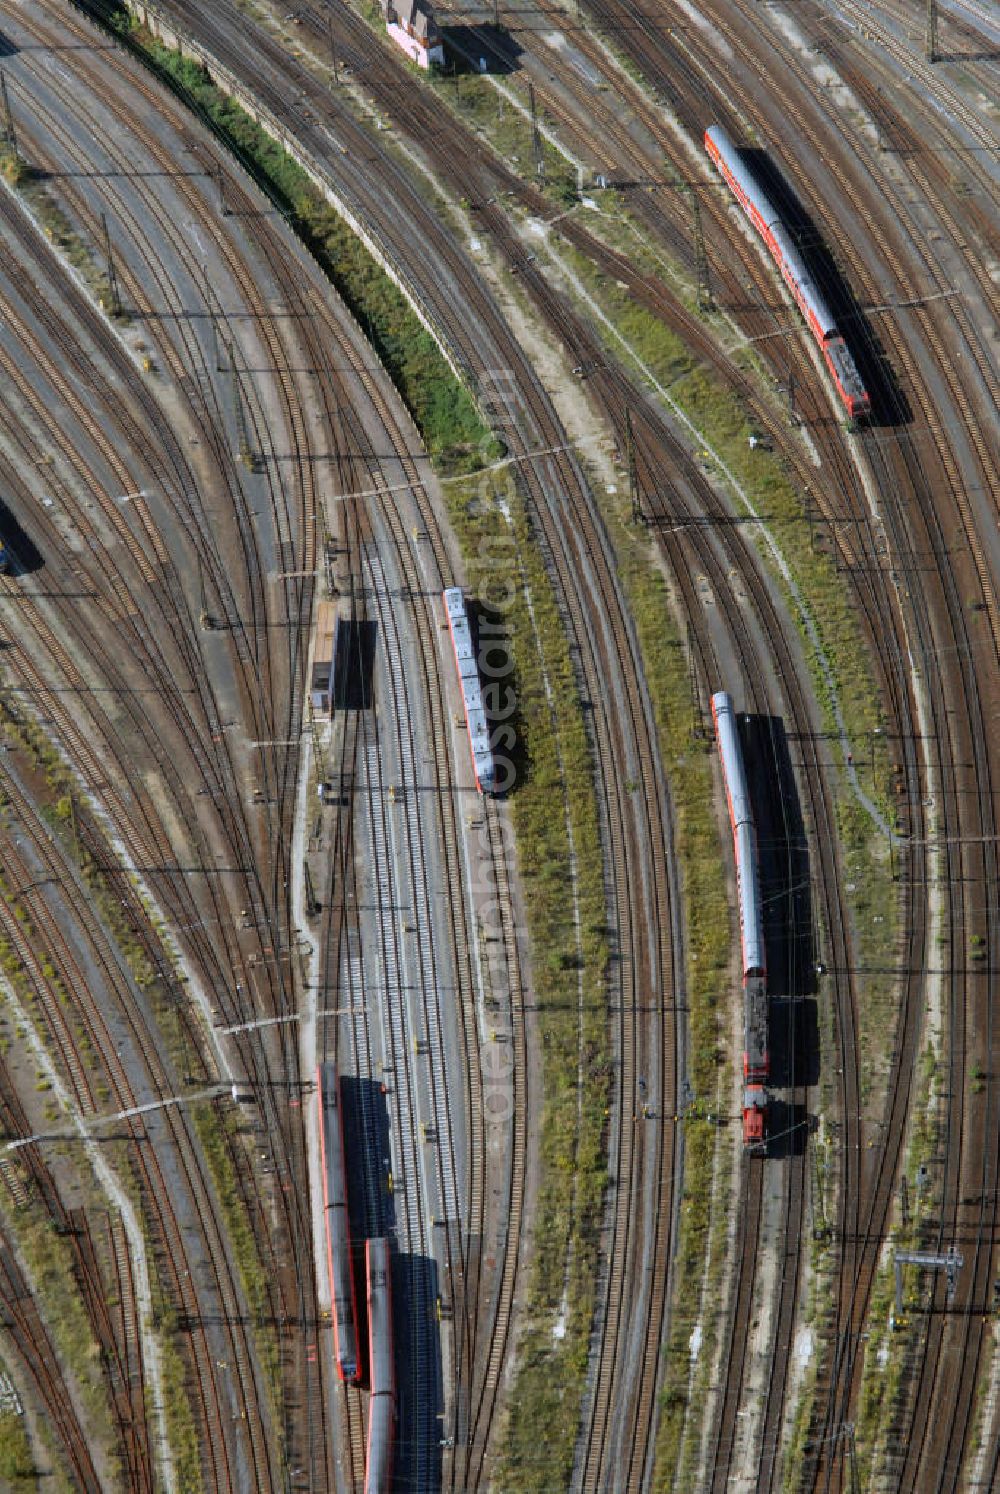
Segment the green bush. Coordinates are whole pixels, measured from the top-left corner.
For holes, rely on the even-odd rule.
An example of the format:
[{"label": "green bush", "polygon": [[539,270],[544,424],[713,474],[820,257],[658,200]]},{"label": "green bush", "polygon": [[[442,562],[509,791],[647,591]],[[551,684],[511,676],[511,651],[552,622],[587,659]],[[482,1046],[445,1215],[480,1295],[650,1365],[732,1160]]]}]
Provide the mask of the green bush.
[{"label": "green bush", "polygon": [[4,1489],[35,1482],[38,1471],[35,1466],[23,1419],[12,1411],[0,1412],[0,1484]]},{"label": "green bush", "polygon": [[603,877],[590,750],[560,613],[525,506],[511,479],[506,481],[502,506],[460,484],[449,487],[450,513],[465,556],[471,591],[488,601],[500,570],[510,583],[510,605],[504,615],[513,661],[518,702],[515,790],[510,800],[532,951],[534,1019],[541,1046],[543,1104],[539,1140],[540,1162],[532,1264],[499,1478],[500,1487],[542,1491],[569,1487],[587,1365],[606,1174],[604,1134],[609,1091],[610,1057],[605,977],[607,958]]},{"label": "green bush", "polygon": [[445,474],[472,473],[503,450],[492,440],[467,389],[462,385],[402,293],[293,158],[233,100],[223,93],[203,66],[166,47],[141,28],[131,34],[131,44],[230,149],[290,222],[336,287],[381,359],[415,421],[436,469]]}]

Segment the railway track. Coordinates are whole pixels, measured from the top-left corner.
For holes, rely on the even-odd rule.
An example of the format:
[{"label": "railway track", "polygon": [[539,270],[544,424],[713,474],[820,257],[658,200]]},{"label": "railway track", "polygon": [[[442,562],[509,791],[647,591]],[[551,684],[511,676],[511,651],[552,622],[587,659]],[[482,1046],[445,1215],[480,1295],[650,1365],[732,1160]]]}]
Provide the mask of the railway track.
[{"label": "railway track", "polygon": [[[39,1200],[55,1229],[74,1238],[77,1276],[96,1341],[117,1372],[108,1385],[112,1411],[117,1421],[122,1456],[137,1489],[151,1488],[151,1459],[142,1406],[143,1378],[141,1347],[136,1338],[131,1345],[109,1325],[103,1279],[92,1250],[85,1253],[79,1248],[86,1226],[67,1214],[51,1173],[43,1160],[38,1142],[19,1145],[17,1161],[3,1157],[3,1178],[16,1211],[29,1207],[32,1196]],[[14,1262],[12,1247],[5,1242],[5,1256],[11,1264],[6,1273],[8,1311],[4,1322],[21,1357],[25,1372],[33,1379],[60,1438],[68,1463],[84,1488],[94,1469],[71,1398],[66,1393],[47,1330],[43,1326],[35,1305],[19,1308],[20,1299],[31,1296]],[[5,1064],[0,1082],[0,1113],[6,1138],[27,1138],[33,1132]],[[46,985],[38,986],[38,969],[26,969],[47,1017],[51,1012]],[[87,1082],[76,1092],[93,1106]],[[120,1297],[123,1314],[131,1298],[123,1291]],[[60,1032],[65,1057],[66,1030],[61,1023]],[[5,928],[7,906],[3,906]]]},{"label": "railway track", "polygon": [[[458,814],[453,806],[447,709],[439,679],[439,630],[430,598],[444,589],[447,561],[437,519],[418,474],[413,474],[411,493],[426,542],[433,556],[431,585],[416,564],[399,503],[398,483],[387,488],[384,501],[369,502],[362,517],[353,499],[345,503],[345,545],[355,611],[375,622],[388,650],[387,668],[400,693],[391,759],[400,769],[399,793],[407,810],[409,885],[424,883],[423,900],[426,909],[426,870],[422,874],[412,851],[428,837],[420,822],[420,796],[415,768],[420,759],[412,725],[425,708],[406,700],[415,689],[425,695],[430,709],[433,772],[440,809],[437,841],[449,861],[449,884],[460,887],[464,880],[457,840]],[[444,1250],[461,1326],[454,1330],[454,1351],[459,1370],[457,1392],[466,1405],[474,1393],[471,1377],[474,1358],[476,1275],[475,1259],[484,1231],[483,1141],[471,1147],[471,1172],[467,1202],[453,1193],[446,1201],[445,1217],[470,1221],[460,1232],[445,1231]],[[484,1126],[479,1065],[479,1032],[469,934],[461,908],[450,902],[451,959],[458,974],[465,1047],[469,1056],[466,1103],[474,1127]],[[330,901],[332,925],[326,941],[329,960],[325,988],[334,989],[332,969],[345,970],[352,1013],[357,1004],[349,972],[358,959],[344,924],[343,895]],[[379,465],[360,431],[343,422],[344,448],[352,454],[344,479],[348,492],[370,487]],[[356,784],[362,779],[359,746],[370,737],[352,716],[345,730],[335,782]],[[408,599],[407,613],[414,623],[419,662],[415,687],[401,665],[400,622],[390,599],[398,593]],[[338,813],[338,847],[333,857],[343,879],[355,834],[352,827],[359,800],[352,789],[352,811]],[[352,1016],[352,1063],[358,1072],[373,1071],[367,1019]],[[429,1034],[431,1055],[441,1052],[440,1025],[445,1019],[440,1004],[441,977],[435,973],[433,1009],[424,1008],[423,1029]],[[435,1080],[434,1109],[445,1106],[434,1127],[434,1147],[439,1150],[451,1133],[447,1087]],[[369,785],[369,834],[373,815],[383,815],[388,791],[383,777]],[[504,946],[506,958],[516,967],[518,956],[508,902]],[[516,1197],[524,1152],[524,1136],[514,1142],[512,1187]],[[381,576],[377,555],[387,554],[403,588]],[[504,848],[499,825],[495,820],[490,839],[497,859]],[[402,1039],[396,1045],[395,1073],[409,1048]],[[439,1175],[454,1174],[454,1161],[439,1158]],[[417,929],[433,927],[417,908]],[[384,1228],[384,1221],[374,1218],[368,1227],[376,1232]],[[521,1231],[515,1216],[511,1230],[515,1240]],[[507,1256],[511,1270],[516,1262],[516,1250]],[[377,880],[381,886],[388,872],[383,867]],[[454,1413],[458,1422],[464,1420],[460,1408]],[[379,1186],[369,1180],[369,1194]],[[382,535],[375,549],[375,533]]]},{"label": "railway track", "polygon": [[[780,1397],[771,1396],[768,1405],[768,1432],[764,1438],[764,1446],[774,1446],[774,1440],[770,1435],[780,1424]],[[789,1218],[788,1239],[796,1242],[798,1234],[798,1226],[801,1220],[801,1179],[798,1188],[798,1198],[797,1211]],[[779,1343],[782,1338],[788,1341],[788,1328],[791,1321],[789,1314],[789,1295],[787,1291],[783,1296],[783,1307],[778,1317],[786,1330],[779,1334]],[[737,1367],[734,1372],[737,1381],[741,1375],[741,1356],[732,1354],[730,1363]],[[775,1373],[773,1379],[773,1385],[783,1385],[783,1373]],[[674,564],[674,572],[681,575],[686,566]],[[692,596],[691,603],[692,610],[698,607],[698,599]],[[650,487],[655,481],[655,473],[650,480]],[[728,1382],[733,1382],[731,1373]],[[793,1280],[795,1275],[793,1270],[791,1275]]]},{"label": "railway track", "polygon": [[98,1261],[98,1248],[88,1215],[83,1209],[73,1211],[66,1222],[71,1230],[76,1269],[83,1288],[84,1301],[103,1360],[113,1414],[117,1420],[124,1465],[130,1487],[152,1493],[154,1473],[145,1407],[142,1351],[132,1269],[128,1253],[128,1242],[120,1217],[108,1221],[107,1253],[113,1263],[117,1310],[109,1308],[105,1294],[104,1279]]},{"label": "railway track", "polygon": [[[116,1112],[138,1112],[140,1101],[120,1054],[122,1028],[112,1035],[110,1001],[118,999],[134,1057],[142,1053],[153,1098],[141,1102],[155,1104],[177,1093],[160,1057],[159,1045],[121,972],[80,881],[35,819],[32,807],[14,778],[4,773],[4,793],[45,877],[58,887],[64,914],[58,918],[29,866],[8,843],[4,864],[27,890],[21,899],[29,914],[34,935],[56,966],[93,1053],[100,1061]],[[215,1474],[221,1487],[235,1487],[233,1470],[226,1459],[222,1407],[208,1363],[215,1347],[200,1324],[203,1316],[194,1288],[188,1251],[157,1146],[135,1147],[135,1170],[142,1184],[148,1216],[162,1232],[161,1268],[167,1265],[184,1315],[191,1325],[203,1401],[208,1419],[207,1432],[217,1445],[212,1448]],[[223,1322],[229,1324],[228,1352],[238,1372],[243,1415],[250,1421],[255,1406],[264,1399],[253,1387],[249,1356],[235,1328],[246,1313],[235,1274],[221,1247],[221,1230],[184,1121],[168,1109],[162,1112],[179,1169],[207,1235],[208,1259],[213,1263]],[[18,919],[5,919],[8,938],[12,939],[51,1024],[57,1020],[57,1006],[49,994],[49,981],[31,943],[19,934]],[[103,1114],[84,1075],[75,1039],[63,1020],[63,1060],[79,1092],[82,1112],[93,1120]],[[107,1009],[100,1008],[83,966],[64,929],[63,919],[87,941],[91,958],[100,974]],[[261,1470],[267,1467],[265,1428],[260,1417],[248,1427],[255,1436]],[[142,1117],[125,1124],[134,1141],[155,1141]]]},{"label": "railway track", "polygon": [[32,1292],[11,1251],[4,1242],[0,1247],[0,1321],[16,1347],[26,1372],[34,1382],[41,1402],[66,1454],[68,1465],[79,1488],[89,1494],[96,1494],[101,1485],[67,1385],[61,1372],[53,1342],[39,1316]]},{"label": "railway track", "polygon": [[[909,1041],[910,1051],[911,1053],[912,1051],[912,1041],[909,1040],[909,1037],[907,1037],[907,1041]],[[906,1087],[909,1088],[909,1086]]]},{"label": "railway track", "polygon": [[[970,851],[964,854],[949,847],[945,857],[945,874],[954,890],[952,974],[953,1006],[949,1047],[954,1096],[962,1091],[964,1066],[970,1062],[966,1054],[966,1022],[989,1031],[989,1008],[984,1018],[973,1018],[975,991],[962,992],[968,978],[955,956],[966,945],[966,933],[972,921],[964,910],[960,878],[983,882],[986,909],[993,907],[991,888],[995,883],[996,869],[992,862],[989,838],[994,823],[988,789],[990,770],[986,739],[982,733],[979,676],[989,680],[995,660],[996,635],[994,630],[991,648],[970,638],[965,611],[957,597],[957,584],[951,575],[954,562],[948,561],[941,566],[941,582],[944,592],[944,610],[949,617],[962,677],[963,697],[959,710],[961,721],[968,722],[972,735],[971,748],[959,740],[952,746],[952,760],[956,765],[951,783],[944,768],[943,798],[954,803],[956,822],[945,834],[970,837]],[[978,1369],[981,1338],[967,1314],[963,1332],[970,1335],[972,1350],[962,1355],[962,1373],[951,1387],[959,1413],[955,1417],[927,1420],[926,1428],[947,1426],[950,1466],[961,1467],[963,1440],[969,1437],[972,1389]],[[919,494],[924,521],[930,528],[932,553],[944,557],[949,552],[941,526],[939,496],[932,497],[931,480],[914,442],[901,438],[900,454],[908,480],[906,488]],[[968,1143],[962,1139],[962,1105],[953,1099],[947,1121],[949,1142],[943,1188],[945,1209],[954,1221],[959,1188],[957,1152],[966,1145],[972,1150],[971,1174],[981,1184],[980,1168],[986,1163],[976,1162],[978,1127],[969,1133]],[[955,467],[944,448],[946,486],[957,505],[966,533],[970,535],[970,548],[992,625],[992,582],[983,565],[983,558]],[[978,805],[965,816],[961,811],[969,808],[969,794],[959,786],[964,776],[959,765],[971,759],[977,766],[974,778]],[[988,1300],[989,1267],[982,1271],[983,1257],[989,1253],[978,1247],[973,1293],[982,1303]],[[977,1228],[977,1240],[992,1238],[994,1229],[987,1187],[979,1193],[985,1204]],[[921,1438],[914,1438],[910,1444],[910,1457],[906,1471],[916,1476],[918,1461],[923,1455]],[[903,352],[912,384],[919,387],[919,376],[907,349]],[[922,632],[929,641],[933,635],[932,620],[927,617]],[[930,337],[931,346],[939,359],[943,361],[940,344]],[[987,1093],[984,1116],[989,1116],[992,1099]],[[976,849],[978,837],[985,834],[982,853]],[[980,660],[976,674],[972,661],[978,652]],[[890,473],[893,491],[900,481]],[[984,938],[988,944],[992,937],[988,925]],[[930,1359],[934,1364],[935,1349],[931,1340]],[[936,1440],[934,1431],[928,1439],[932,1449]],[[946,635],[943,641],[950,652],[951,645]],[[959,398],[958,409],[968,410]],[[958,735],[953,728],[948,734],[954,739]],[[936,495],[942,488],[935,482]]]},{"label": "railway track", "polygon": [[[531,439],[526,443],[520,435],[516,446],[522,456],[532,449],[562,444],[549,435],[552,417],[547,402],[540,398],[537,389],[532,389],[532,399],[527,403],[531,411]],[[544,528],[548,527],[546,541],[558,564],[563,588],[569,583],[575,591],[577,585],[575,568],[562,558],[567,542],[565,529],[557,529],[551,525],[546,511],[540,511]],[[487,331],[494,343],[498,342],[512,355],[511,362],[517,365],[517,379],[530,387],[534,380],[525,374],[523,356],[509,347],[509,336],[494,312],[490,311],[487,318]],[[468,327],[463,325],[447,339],[456,350],[458,360],[462,366],[484,367],[483,356],[469,337]],[[552,472],[547,474],[549,483],[555,482],[568,487],[568,492],[579,493],[579,475],[574,463],[566,459],[552,463]],[[619,814],[624,806],[630,819],[630,806],[617,789],[614,795],[603,795],[604,803],[610,811],[613,823],[617,826]],[[600,733],[609,729],[602,721],[598,737],[598,760],[605,763],[624,760],[627,754],[623,752],[613,752],[600,748]],[[592,683],[587,687],[589,697],[598,701],[601,697],[601,690],[595,687],[598,679],[607,677],[608,671],[600,666],[595,667]],[[644,808],[656,804],[658,816],[660,812],[660,790],[656,784],[649,784]],[[582,657],[593,657],[591,639],[586,634],[575,636],[574,641],[580,648]],[[637,864],[635,856],[626,854],[623,849],[611,862],[621,871],[630,863]],[[664,1086],[664,1104],[669,1109],[671,1098],[671,1080],[668,1076]],[[255,77],[254,88],[264,86],[264,95],[269,104],[274,89],[268,85],[262,85]],[[535,489],[536,501],[544,491],[533,474],[528,484]],[[234,54],[223,45],[223,52],[226,65],[233,68]],[[519,410],[512,410],[516,422],[511,434],[524,419]],[[604,553],[599,545],[594,552],[600,555],[602,568],[607,564]],[[449,330],[455,327],[454,311],[448,313]],[[195,28],[204,34],[203,20],[195,19]],[[655,1363],[655,1351],[646,1356],[644,1363]],[[654,977],[653,982],[657,989],[661,989],[666,982]],[[493,354],[485,366],[497,367],[496,358]],[[246,59],[235,55],[241,68],[245,67]],[[643,956],[639,970],[645,967],[645,956]],[[407,248],[407,256],[412,255],[412,246]],[[451,251],[448,256],[449,262],[455,259]],[[577,617],[582,618],[582,610],[577,610]],[[344,120],[338,120],[339,127],[344,124]],[[661,895],[665,892],[661,885]]]},{"label": "railway track", "polygon": [[[141,856],[141,862],[148,861],[148,853]],[[100,653],[100,645],[97,645],[97,653]],[[100,775],[98,774],[96,775],[97,781],[99,781]]]},{"label": "railway track", "polygon": [[[906,492],[915,492],[920,501],[925,520],[934,527],[940,523],[937,517],[938,503],[930,499],[930,485],[927,473],[914,468],[913,459],[916,454],[912,443],[904,439],[900,442],[904,464],[908,459],[911,465],[888,473],[892,480],[889,490],[894,495],[905,490],[899,479],[903,475]],[[946,450],[941,452],[945,463],[946,481],[965,523],[967,533],[973,533],[971,549],[979,571],[978,579],[989,611],[991,592],[991,583],[983,568],[980,548],[975,538],[967,503],[963,507],[963,500],[957,472],[953,463],[949,469]],[[967,649],[959,654],[963,663],[963,702],[957,711],[952,710],[949,714],[971,722],[975,728],[975,723],[981,712],[977,684],[971,670],[965,668],[965,661],[969,656]],[[950,562],[941,567],[941,580],[944,586],[945,596],[942,610],[950,619],[950,626],[957,630],[960,638],[968,629],[961,609],[954,600],[954,584],[951,580]],[[897,512],[891,532],[894,552],[905,558],[911,547],[903,524]],[[979,767],[975,776],[978,783],[989,780],[989,770],[981,736],[980,745],[977,749],[974,738],[971,752]],[[920,389],[923,380],[909,351],[904,345],[901,355],[905,364],[910,387]],[[987,804],[980,800],[980,809],[985,812],[985,823],[974,818],[971,825],[967,826],[965,833],[971,834],[974,840],[985,829],[988,838],[992,817]],[[925,650],[934,647],[938,640],[931,641],[934,635],[931,619],[925,614],[923,618],[917,618],[917,634],[926,639]],[[944,795],[946,803],[951,798],[960,812],[964,806],[962,797],[953,789],[949,790],[949,776],[943,762],[940,769],[945,776]],[[952,912],[954,932],[953,940],[960,948],[964,940],[960,931],[964,925],[964,918],[960,906]],[[966,1359],[966,1373],[963,1377],[960,1392],[960,1400],[966,1407],[969,1403],[967,1380],[975,1377],[975,1366],[969,1367]],[[951,749],[953,761],[957,764],[969,760],[969,748],[954,741]],[[884,1174],[879,1181],[880,1185],[876,1192],[876,1207],[884,1210],[881,1217],[885,1218],[884,1209],[888,1201],[884,1190]],[[936,556],[946,556],[947,548],[939,539],[931,542],[930,551]],[[950,830],[946,818],[944,834],[948,840],[954,832],[962,833],[957,824]],[[931,337],[931,348],[943,362],[940,345]],[[853,1370],[857,1369],[858,1361],[853,1350],[847,1349]],[[961,1046],[961,1027],[952,1030],[954,1042]],[[956,732],[949,721],[949,727],[943,731],[944,739],[950,736],[954,739]],[[954,389],[959,408],[968,411],[968,405]],[[987,866],[983,873],[988,887],[994,874]],[[873,1246],[877,1242],[878,1232],[872,1231],[866,1236]],[[856,262],[857,256],[850,253],[849,246],[842,245],[842,252]],[[863,282],[863,271],[860,265],[855,265],[859,282]],[[945,708],[941,707],[937,713],[943,724],[946,720]],[[862,1279],[868,1279],[870,1268],[862,1266]],[[950,885],[955,886],[953,878],[955,874],[949,866],[948,871]],[[861,1293],[862,1302],[867,1301],[867,1290],[862,1286]],[[953,591],[953,599],[949,601],[947,594],[950,583]],[[990,660],[982,665],[988,672],[994,660]],[[962,1419],[967,1433],[968,1414]],[[953,859],[948,852],[947,861]],[[972,1361],[976,1360],[976,1355],[971,1355]],[[960,899],[960,893],[956,893],[956,898]],[[959,644],[960,651],[964,645]]]}]

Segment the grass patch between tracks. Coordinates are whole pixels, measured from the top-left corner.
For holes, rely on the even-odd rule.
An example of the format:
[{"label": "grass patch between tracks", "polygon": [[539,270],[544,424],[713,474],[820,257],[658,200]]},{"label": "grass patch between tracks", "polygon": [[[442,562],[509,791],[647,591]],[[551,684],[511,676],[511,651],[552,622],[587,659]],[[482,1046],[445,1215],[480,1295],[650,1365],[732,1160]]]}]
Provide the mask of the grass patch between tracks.
[{"label": "grass patch between tracks", "polygon": [[[198,1491],[205,1487],[203,1474],[199,1431],[194,1416],[187,1362],[180,1349],[183,1337],[176,1311],[168,1302],[167,1293],[159,1272],[154,1272],[151,1279],[153,1310],[153,1326],[158,1335],[167,1437],[179,1489],[185,1491]],[[147,1252],[152,1260],[152,1243],[147,1231]],[[147,1417],[152,1420],[152,1407],[147,1405]]]},{"label": "grass patch between tracks", "polygon": [[31,171],[24,159],[12,149],[8,143],[0,144],[0,174],[9,185],[15,188],[22,188],[31,178]]},{"label": "grass patch between tracks", "polygon": [[437,470],[447,474],[472,473],[501,452],[482,421],[472,396],[458,378],[402,293],[294,158],[215,82],[207,69],[164,45],[143,27],[132,24],[124,8],[107,0],[94,0],[84,7],[121,35],[130,47],[222,141],[287,219],[339,292],[375,350],[412,415]]},{"label": "grass patch between tracks", "polygon": [[[264,1272],[247,1202],[240,1189],[238,1163],[246,1144],[241,1137],[241,1117],[227,1098],[191,1105],[189,1112],[224,1220],[226,1237],[238,1269],[251,1314],[255,1347],[272,1399],[276,1435],[282,1436],[280,1365],[275,1329],[270,1325],[271,1311]],[[150,1005],[176,1080],[209,1084],[213,1075],[200,1050],[194,1021],[180,1008],[177,991],[158,975],[105,868],[79,846],[74,829],[74,846],[94,903],[122,953],[136,983]],[[72,799],[67,795],[56,803],[54,820],[65,825],[75,815]],[[169,968],[170,958],[161,940],[158,956],[163,970]],[[182,1446],[187,1440],[183,1418],[177,1417]]]},{"label": "grass patch between tracks", "polygon": [[0,1412],[0,1485],[4,1488],[15,1488],[20,1485],[36,1487],[38,1471],[32,1453],[23,1416],[11,1410]]},{"label": "grass patch between tracks", "polygon": [[[460,70],[469,65],[463,59],[457,71],[432,71],[421,80],[471,130],[486,137],[502,161],[522,177],[566,208],[577,200],[577,172],[571,161],[542,134],[537,138],[540,155],[536,157],[527,87],[522,85],[515,71],[501,82],[493,75]],[[552,125],[543,108],[537,114],[540,126]],[[379,35],[383,29],[380,19],[373,28]],[[539,158],[544,169],[540,177],[537,168]]]},{"label": "grass patch between tracks", "polygon": [[511,802],[533,959],[534,1021],[541,1044],[542,1092],[538,1197],[534,1226],[534,1255],[501,1456],[500,1486],[527,1491],[569,1487],[588,1357],[606,1183],[605,1130],[611,1073],[605,976],[608,957],[603,870],[593,786],[593,765],[564,629],[529,515],[507,473],[501,504],[450,487],[450,512],[464,552],[471,590],[486,602],[503,596],[519,706],[518,776]]},{"label": "grass patch between tracks", "polygon": [[13,1207],[5,1189],[0,1189],[0,1213],[4,1233],[16,1246],[16,1252],[22,1263],[33,1300],[51,1337],[58,1359],[75,1381],[84,1413],[83,1430],[89,1437],[96,1467],[103,1463],[115,1482],[119,1474],[116,1457],[108,1450],[118,1447],[108,1390],[104,1379],[101,1352],[93,1332],[74,1269],[72,1248],[36,1195],[19,1207]]},{"label": "grass patch between tracks", "polygon": [[215,1190],[224,1214],[227,1240],[231,1243],[250,1310],[257,1350],[272,1399],[275,1435],[283,1443],[283,1419],[281,1415],[280,1359],[275,1330],[269,1326],[271,1310],[266,1281],[249,1213],[249,1207],[242,1193],[234,1157],[236,1148],[240,1146],[241,1116],[228,1100],[221,1099],[194,1109],[195,1126],[214,1181]]},{"label": "grass patch between tracks", "polygon": [[[927,1328],[926,1314],[935,1276],[911,1265],[904,1268],[903,1317],[890,1329],[890,1312],[894,1312],[895,1270],[892,1254],[879,1265],[872,1291],[856,1432],[859,1480],[862,1487],[869,1487],[878,1466],[877,1455],[881,1452],[881,1467],[889,1466],[903,1428],[909,1424],[904,1414],[919,1382],[912,1371],[920,1340]],[[915,1099],[910,1109],[909,1136],[901,1173],[907,1184],[907,1222],[897,1219],[891,1235],[894,1250],[939,1250],[936,1222],[941,1206],[939,1192],[931,1183],[933,1164],[939,1148],[941,1133],[941,1078],[934,1046],[928,1042],[917,1065],[915,1076]],[[926,1186],[914,1184],[926,1168]]]},{"label": "grass patch between tracks", "polygon": [[120,312],[112,313],[112,294],[107,274],[100,266],[97,256],[99,251],[89,245],[73,227],[39,172],[7,146],[0,145],[0,174],[24,201],[33,217],[55,249],[81,276],[102,308],[119,324],[127,324],[130,318]]},{"label": "grass patch between tracks", "polygon": [[[718,1128],[716,1117],[728,1114],[732,1074],[731,1032],[733,1005],[739,1001],[739,986],[730,965],[734,936],[715,806],[714,743],[696,706],[682,633],[674,615],[671,594],[646,531],[626,526],[624,511],[605,510],[642,650],[646,678],[656,716],[661,751],[668,778],[674,822],[674,847],[680,869],[685,933],[688,1075],[693,1093],[684,1110],[684,1184],[674,1265],[675,1281],[660,1400],[655,1488],[693,1485],[701,1429],[686,1417],[688,1402],[703,1403],[712,1383],[720,1318],[715,1307],[721,1293],[728,1229],[728,1210],[719,1203],[728,1197],[735,1147],[729,1132]],[[691,1336],[700,1324],[701,1342],[696,1362],[692,1362]]]},{"label": "grass patch between tracks", "polygon": [[[75,799],[77,785],[57,748],[32,721],[17,719],[8,710],[2,722],[9,745],[22,748],[36,769],[44,772],[46,799],[40,812],[79,865],[95,911],[124,959],[139,990],[152,1007],[158,1032],[178,1077],[198,1070],[201,1084],[211,1081],[188,1022],[179,1009],[175,995],[157,973],[110,877],[109,870],[88,851],[80,839],[80,822],[85,813]],[[275,1332],[269,1325],[270,1312],[265,1278],[245,1199],[241,1196],[236,1162],[241,1148],[239,1114],[227,1101],[191,1106],[191,1113],[252,1315],[256,1348],[272,1396],[277,1434],[281,1435],[279,1358]],[[155,1317],[162,1352],[169,1438],[182,1489],[201,1487],[200,1451],[191,1405],[187,1397],[185,1361],[180,1349],[182,1335],[172,1343],[170,1333],[180,1334],[175,1307],[168,1302],[161,1283]],[[108,1076],[73,1010],[69,993],[39,947],[42,972],[74,1028],[74,1039],[99,1098],[109,1098]],[[44,1011],[7,938],[0,934],[0,965],[29,1010],[33,1012],[39,1032],[49,1032]],[[145,1221],[145,1207],[126,1155],[116,1170]],[[7,895],[6,880],[0,872],[0,888],[36,949],[38,943],[25,909]],[[147,1230],[148,1261],[163,1270],[156,1246]],[[169,959],[162,945],[158,956],[163,969],[169,968]]]},{"label": "grass patch between tracks", "polygon": [[[695,451],[708,476],[722,488],[729,483],[711,453],[716,451],[754,505],[789,569],[821,642],[816,646],[789,585],[782,579],[760,527],[748,526],[766,567],[772,569],[801,635],[801,644],[824,719],[830,756],[841,757],[834,712],[834,691],[857,761],[853,764],[861,782],[891,825],[896,819],[889,797],[890,753],[850,588],[817,538],[802,499],[777,455],[749,448],[752,427],[732,392],[715,374],[698,363],[679,337],[567,244],[557,250],[569,294],[582,302],[589,316],[597,305],[612,325],[598,324],[610,353],[635,369],[655,398],[664,387],[708,445]],[[852,906],[858,967],[865,972],[860,1007],[861,1090],[868,1105],[880,1104],[890,1058],[894,1024],[899,906],[887,841],[842,780],[836,815],[847,868],[846,891]],[[697,1367],[692,1372],[688,1345],[692,1280],[699,1280],[707,1249],[717,1271],[708,1196],[700,1197],[701,1187],[711,1188],[713,1143],[690,1124],[686,1129],[685,1188],[678,1276],[663,1392],[655,1480],[658,1487],[692,1485],[696,1480],[700,1412],[687,1419],[687,1407],[707,1404],[695,1391],[700,1382],[708,1389],[711,1356],[703,1339]],[[672,789],[682,797],[687,791],[669,754]],[[707,1311],[700,1327],[707,1334],[713,1314]],[[754,362],[745,351],[736,357],[747,368]],[[702,1182],[692,1187],[689,1167]],[[743,513],[739,499],[733,498],[735,513]]]}]

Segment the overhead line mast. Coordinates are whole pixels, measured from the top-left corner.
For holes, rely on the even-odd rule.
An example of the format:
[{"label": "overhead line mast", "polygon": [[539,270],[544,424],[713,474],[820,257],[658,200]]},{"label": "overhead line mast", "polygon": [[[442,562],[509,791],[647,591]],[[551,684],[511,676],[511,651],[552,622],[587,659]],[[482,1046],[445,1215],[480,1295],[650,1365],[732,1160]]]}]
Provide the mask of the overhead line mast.
[{"label": "overhead line mast", "polygon": [[102,211],[101,216],[106,263],[106,270],[109,292],[111,314],[115,317],[121,317],[122,308],[115,265],[106,213]]},{"label": "overhead line mast", "polygon": [[544,178],[545,172],[544,154],[541,136],[538,124],[534,86],[529,81],[529,99],[532,135],[532,141],[536,172],[539,178]]},{"label": "overhead line mast", "polygon": [[937,39],[937,23],[938,19],[937,0],[928,0],[927,9],[926,34],[926,60],[932,64],[938,60]]},{"label": "overhead line mast", "polygon": [[708,311],[714,308],[709,277],[709,268],[697,185],[689,181],[685,186],[691,201],[696,278],[697,282],[697,301],[699,311]]},{"label": "overhead line mast", "polygon": [[0,69],[0,96],[2,96],[4,138],[16,163],[18,159],[18,147],[14,121],[9,98],[5,74]]}]

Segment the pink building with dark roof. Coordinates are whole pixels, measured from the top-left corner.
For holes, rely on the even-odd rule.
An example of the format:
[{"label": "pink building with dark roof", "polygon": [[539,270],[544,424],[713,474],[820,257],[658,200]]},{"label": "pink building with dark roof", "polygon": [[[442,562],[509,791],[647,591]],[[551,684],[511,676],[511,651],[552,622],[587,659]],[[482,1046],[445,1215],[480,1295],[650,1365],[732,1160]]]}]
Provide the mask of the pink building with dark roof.
[{"label": "pink building with dark roof", "polygon": [[383,0],[386,16],[388,34],[407,55],[420,66],[426,69],[433,65],[444,65],[444,52],[440,32],[429,6],[425,0]]}]

